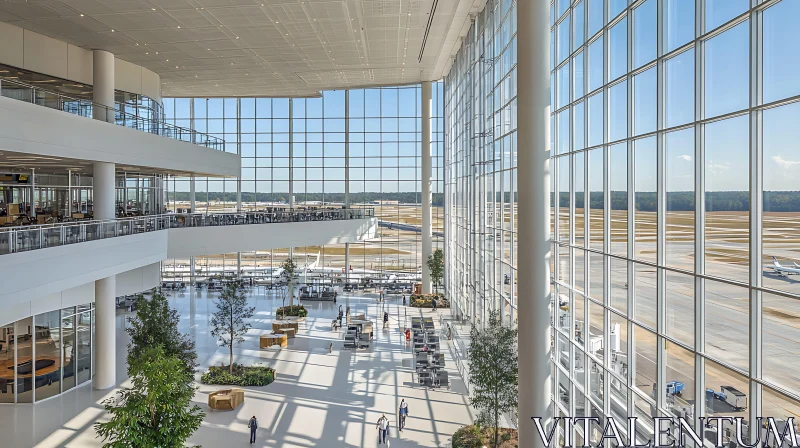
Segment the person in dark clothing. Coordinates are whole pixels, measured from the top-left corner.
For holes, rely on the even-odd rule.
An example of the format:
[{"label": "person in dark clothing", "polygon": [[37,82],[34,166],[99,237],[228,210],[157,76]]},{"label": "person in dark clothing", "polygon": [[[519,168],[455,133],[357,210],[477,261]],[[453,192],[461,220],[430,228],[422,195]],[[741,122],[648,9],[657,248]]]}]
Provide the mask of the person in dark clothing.
[{"label": "person in dark clothing", "polygon": [[256,439],[256,431],[258,427],[257,417],[253,416],[248,423],[248,428],[250,428],[250,442],[251,444],[255,443]]}]

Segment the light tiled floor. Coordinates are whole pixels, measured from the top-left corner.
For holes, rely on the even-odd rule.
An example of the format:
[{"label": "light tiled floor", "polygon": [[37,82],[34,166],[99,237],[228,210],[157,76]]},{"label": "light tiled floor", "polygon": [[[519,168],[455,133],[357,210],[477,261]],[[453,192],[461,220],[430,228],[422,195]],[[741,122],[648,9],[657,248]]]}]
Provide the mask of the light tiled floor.
[{"label": "light tiled floor", "polygon": [[[207,393],[223,387],[200,385],[195,400],[207,414],[202,426],[189,441],[207,447],[250,446],[247,422],[253,414],[259,418],[257,447],[378,447],[375,423],[383,412],[392,422],[390,447],[428,447],[449,446],[450,436],[456,429],[472,420],[465,386],[450,362],[451,390],[425,388],[413,383],[410,353],[403,340],[402,329],[412,315],[420,315],[419,309],[401,307],[393,297],[383,304],[377,304],[374,297],[352,296],[350,301],[353,312],[365,311],[369,319],[376,321],[376,339],[368,351],[343,350],[339,334],[330,330],[330,323],[344,297],[338,303],[303,301],[310,314],[295,339],[290,339],[288,348],[258,349],[258,336],[270,330],[275,308],[281,305],[281,299],[262,291],[251,290],[250,301],[257,308],[252,327],[245,341],[234,350],[235,361],[247,364],[263,363],[277,369],[277,380],[269,386],[246,388],[244,405],[233,412],[211,411],[206,405]],[[114,391],[94,391],[89,385],[35,405],[0,406],[0,447],[99,447],[92,425],[105,417],[100,401],[112,395]],[[215,307],[204,290],[196,296],[190,291],[174,294],[169,301],[182,314],[181,329],[196,338],[200,367],[228,362],[227,349],[218,347],[208,331],[208,320]],[[125,347],[127,343],[124,315],[117,315],[118,378],[125,378]],[[409,402],[410,415],[405,430],[397,436],[395,412],[402,398]],[[389,329],[377,323],[382,317],[384,305],[391,315]],[[335,347],[332,353],[327,350],[332,341]],[[436,315],[427,309],[425,315]]]}]

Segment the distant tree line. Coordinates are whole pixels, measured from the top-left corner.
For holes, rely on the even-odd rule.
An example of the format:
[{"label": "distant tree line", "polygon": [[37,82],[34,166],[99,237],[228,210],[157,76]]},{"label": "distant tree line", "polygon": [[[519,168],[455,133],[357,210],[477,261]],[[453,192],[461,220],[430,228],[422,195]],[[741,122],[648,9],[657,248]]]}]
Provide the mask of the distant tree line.
[{"label": "distant tree line", "polygon": [[[415,192],[366,192],[356,193],[350,192],[351,203],[366,203],[376,201],[397,201],[401,203],[421,203],[421,193]],[[242,201],[246,203],[261,202],[288,202],[290,193],[266,193],[242,192]],[[302,201],[335,202],[344,203],[345,193],[320,193],[294,193],[295,201]],[[208,199],[213,201],[236,202],[236,192],[196,192],[198,198],[207,194]],[[190,198],[190,192],[169,192],[169,200],[189,202]],[[432,193],[432,206],[444,206],[444,195],[441,193]]]},{"label": "distant tree line", "polygon": [[[707,192],[705,197],[706,203],[706,211],[750,211],[750,202],[749,191],[726,191],[724,192]],[[772,191],[764,192],[763,205],[763,212],[800,212],[800,191]],[[686,192],[667,192],[666,197],[666,206],[668,211],[695,211],[695,201],[694,192]],[[657,194],[653,192],[635,193],[635,209],[639,211],[653,212],[657,211]],[[623,191],[611,191],[610,196],[610,210],[628,210],[628,193]],[[589,192],[590,209],[602,209],[604,205],[602,192]],[[567,207],[569,203],[569,194],[562,191],[559,195],[559,207]],[[575,208],[584,208],[584,193],[579,192],[575,194]],[[551,193],[551,202],[554,197]]]}]

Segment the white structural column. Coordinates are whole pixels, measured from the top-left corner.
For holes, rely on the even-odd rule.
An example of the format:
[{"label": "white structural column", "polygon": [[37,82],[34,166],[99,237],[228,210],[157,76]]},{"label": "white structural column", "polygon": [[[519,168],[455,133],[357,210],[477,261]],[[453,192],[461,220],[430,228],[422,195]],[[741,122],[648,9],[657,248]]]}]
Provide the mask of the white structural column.
[{"label": "white structural column", "polygon": [[190,179],[190,211],[193,213],[197,212],[196,211],[196,187],[195,178],[193,174]]},{"label": "white structural column", "polygon": [[431,293],[431,274],[427,264],[428,257],[432,254],[432,206],[431,187],[432,169],[431,146],[431,110],[432,94],[431,90],[432,86],[430,81],[424,81],[422,84],[422,159],[421,163],[422,195],[422,227],[421,231],[422,243],[422,292],[425,294]]},{"label": "white structural column", "polygon": [[[350,188],[349,184],[350,180],[350,150],[349,146],[350,142],[349,137],[349,90],[345,90],[345,171],[344,175],[345,179],[345,209],[350,209]],[[345,285],[349,285],[350,269],[350,243],[345,243]],[[346,310],[349,310],[349,294],[345,295],[346,305]],[[350,213],[348,210],[346,213]]]},{"label": "white structural column", "polygon": [[518,289],[522,293],[518,299],[519,393],[519,447],[544,448],[543,443],[531,418],[542,418],[543,425],[552,418],[550,363],[551,348],[549,262],[550,257],[549,210],[550,171],[549,164],[550,138],[549,134],[550,106],[549,52],[550,46],[549,21],[549,2],[544,0],[532,0],[517,2],[518,28],[518,79],[525,80],[517,85],[518,150]]},{"label": "white structural column", "polygon": [[[116,310],[115,294],[116,290],[116,276],[111,276],[95,281],[95,306],[96,338],[95,375],[93,383],[95,389],[106,389],[112,387],[116,384],[116,334],[115,330]],[[114,163],[96,162],[93,165],[93,210],[94,218],[98,220],[115,218],[115,167]]]},{"label": "white structural column", "polygon": [[99,104],[106,106],[111,109],[97,108],[93,108],[93,118],[104,121],[113,122],[114,118],[115,59],[113,54],[103,50],[93,50],[93,102]]}]

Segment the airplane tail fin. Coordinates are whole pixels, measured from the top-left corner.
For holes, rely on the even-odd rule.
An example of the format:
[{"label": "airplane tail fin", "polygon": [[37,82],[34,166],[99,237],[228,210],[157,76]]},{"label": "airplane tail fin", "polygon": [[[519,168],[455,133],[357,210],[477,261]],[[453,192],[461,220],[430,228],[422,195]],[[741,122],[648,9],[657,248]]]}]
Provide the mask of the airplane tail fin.
[{"label": "airplane tail fin", "polygon": [[776,258],[776,257],[773,256],[772,258],[773,260],[773,265],[778,268],[782,267],[781,265]]}]

